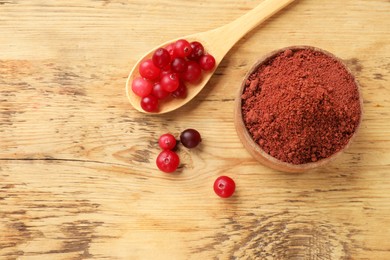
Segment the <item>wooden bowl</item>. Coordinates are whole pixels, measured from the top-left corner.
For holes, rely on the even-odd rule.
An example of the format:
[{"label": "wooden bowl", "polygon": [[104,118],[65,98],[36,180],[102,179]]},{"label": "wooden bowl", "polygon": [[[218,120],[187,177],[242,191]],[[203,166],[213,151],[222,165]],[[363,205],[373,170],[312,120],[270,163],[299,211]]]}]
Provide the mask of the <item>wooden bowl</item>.
[{"label": "wooden bowl", "polygon": [[[340,156],[348,147],[356,135],[361,123],[362,115],[362,109],[363,105],[359,85],[355,78],[343,61],[328,52],[318,48],[310,46],[293,46],[281,49],[272,52],[266,55],[257,62],[254,65],[248,72],[245,77],[237,95],[235,102],[234,120],[237,133],[244,146],[252,156],[262,164],[268,167],[285,172],[302,172],[323,166]],[[319,161],[300,164],[294,164],[282,161],[268,154],[253,140],[251,135],[245,125],[242,113],[242,100],[241,96],[245,88],[248,77],[264,63],[272,59],[279,54],[287,50],[300,50],[303,49],[309,49],[323,53],[340,62],[346,70],[353,78],[359,95],[360,109],[360,116],[358,124],[354,132],[347,143],[342,149],[328,157],[318,160]]]}]

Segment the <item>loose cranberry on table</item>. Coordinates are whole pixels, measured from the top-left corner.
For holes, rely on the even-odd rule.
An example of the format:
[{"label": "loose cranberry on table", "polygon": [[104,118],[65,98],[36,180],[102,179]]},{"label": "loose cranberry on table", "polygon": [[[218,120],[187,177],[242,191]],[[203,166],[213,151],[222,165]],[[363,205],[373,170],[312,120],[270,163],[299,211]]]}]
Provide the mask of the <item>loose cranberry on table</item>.
[{"label": "loose cranberry on table", "polygon": [[157,167],[162,171],[167,173],[171,173],[175,171],[178,167],[180,163],[180,160],[178,155],[174,152],[170,150],[163,150],[158,156],[156,160]]},{"label": "loose cranberry on table", "polygon": [[[160,136],[158,140],[158,144],[162,150],[156,159],[156,164],[159,169],[164,172],[169,173],[175,172],[180,164],[180,159],[177,153],[171,150],[175,149],[177,142],[175,137],[171,133],[167,133]],[[213,185],[214,192],[221,198],[229,198],[234,194],[236,186],[234,180],[227,176],[219,176],[215,181]],[[187,129],[180,134],[180,140],[183,145],[188,148],[193,148],[197,146],[201,141],[201,137],[198,131],[194,129]]]},{"label": "loose cranberry on table", "polygon": [[197,130],[193,129],[185,129],[180,135],[180,141],[185,147],[190,148],[194,148],[199,145],[199,144],[201,141],[201,136],[199,132]]},{"label": "loose cranberry on table", "polygon": [[176,144],[176,138],[171,134],[168,133],[166,134],[161,135],[158,141],[160,148],[164,150],[171,150],[175,148]]},{"label": "loose cranberry on table", "polygon": [[234,194],[236,186],[234,180],[231,178],[227,176],[219,176],[215,181],[213,187],[216,194],[222,198],[226,198],[230,197]]},{"label": "loose cranberry on table", "polygon": [[[175,170],[178,166],[180,162],[178,155],[172,150],[176,150],[177,142],[176,137],[169,133],[167,133],[160,136],[158,140],[158,144],[163,151],[158,156],[156,162],[157,165],[160,170],[166,172],[171,172]],[[201,141],[201,137],[198,131],[194,129],[185,129],[180,135],[180,141],[182,145],[188,148],[193,148],[197,146]]]}]

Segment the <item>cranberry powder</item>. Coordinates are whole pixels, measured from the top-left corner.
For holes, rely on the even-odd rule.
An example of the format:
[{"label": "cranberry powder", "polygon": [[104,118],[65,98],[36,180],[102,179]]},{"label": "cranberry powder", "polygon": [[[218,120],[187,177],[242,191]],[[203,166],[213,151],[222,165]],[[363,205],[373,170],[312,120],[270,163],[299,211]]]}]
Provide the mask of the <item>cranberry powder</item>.
[{"label": "cranberry powder", "polygon": [[360,102],[358,89],[353,77],[347,70],[341,62],[329,55],[317,50],[309,48],[302,49],[288,49],[274,55],[256,69],[247,79],[242,96],[242,112],[244,123],[254,141],[268,154],[282,161],[294,164],[302,164],[317,161],[330,156],[345,147],[360,122],[361,112]]}]

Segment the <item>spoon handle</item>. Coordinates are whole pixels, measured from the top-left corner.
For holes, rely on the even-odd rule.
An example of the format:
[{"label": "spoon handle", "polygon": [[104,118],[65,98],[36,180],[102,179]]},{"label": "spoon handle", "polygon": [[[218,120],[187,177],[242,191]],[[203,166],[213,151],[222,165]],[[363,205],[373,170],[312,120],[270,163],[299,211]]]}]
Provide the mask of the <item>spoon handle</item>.
[{"label": "spoon handle", "polygon": [[233,21],[228,24],[207,32],[208,35],[204,37],[208,41],[214,41],[209,43],[214,46],[218,46],[218,48],[213,49],[213,53],[218,63],[220,62],[227,52],[231,49],[234,44],[250,31],[267,19],[291,3],[296,0],[265,0],[256,7],[244,15]]}]

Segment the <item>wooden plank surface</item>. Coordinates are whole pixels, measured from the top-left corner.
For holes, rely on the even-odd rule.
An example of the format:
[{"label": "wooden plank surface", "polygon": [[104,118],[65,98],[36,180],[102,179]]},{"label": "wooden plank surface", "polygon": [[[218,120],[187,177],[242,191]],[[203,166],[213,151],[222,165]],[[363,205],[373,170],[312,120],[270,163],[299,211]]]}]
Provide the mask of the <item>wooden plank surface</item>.
[{"label": "wooden plank surface", "polygon": [[[214,28],[241,16],[261,1],[255,0],[190,0],[172,1],[168,0],[44,1],[0,0],[0,259],[390,259],[390,106],[389,102],[390,92],[390,2],[386,0],[331,0],[327,1],[299,0],[244,37],[227,55],[205,90],[194,100],[180,110],[161,116],[145,115],[134,110],[127,101],[124,88],[127,74],[138,58],[152,47],[172,38]],[[327,167],[302,174],[288,174],[275,171],[257,164],[244,149],[235,132],[233,120],[233,105],[237,90],[245,73],[259,57],[274,49],[299,44],[312,45],[328,50],[346,61],[360,82],[364,101],[364,116],[361,130],[356,140],[344,155]],[[189,127],[198,129],[203,137],[202,146],[195,150],[179,149],[182,164],[178,173],[169,175],[158,172],[154,162],[159,150],[156,140],[163,132],[177,133]],[[232,176],[238,185],[235,196],[227,200],[219,199],[212,191],[213,180],[221,174]]]}]

